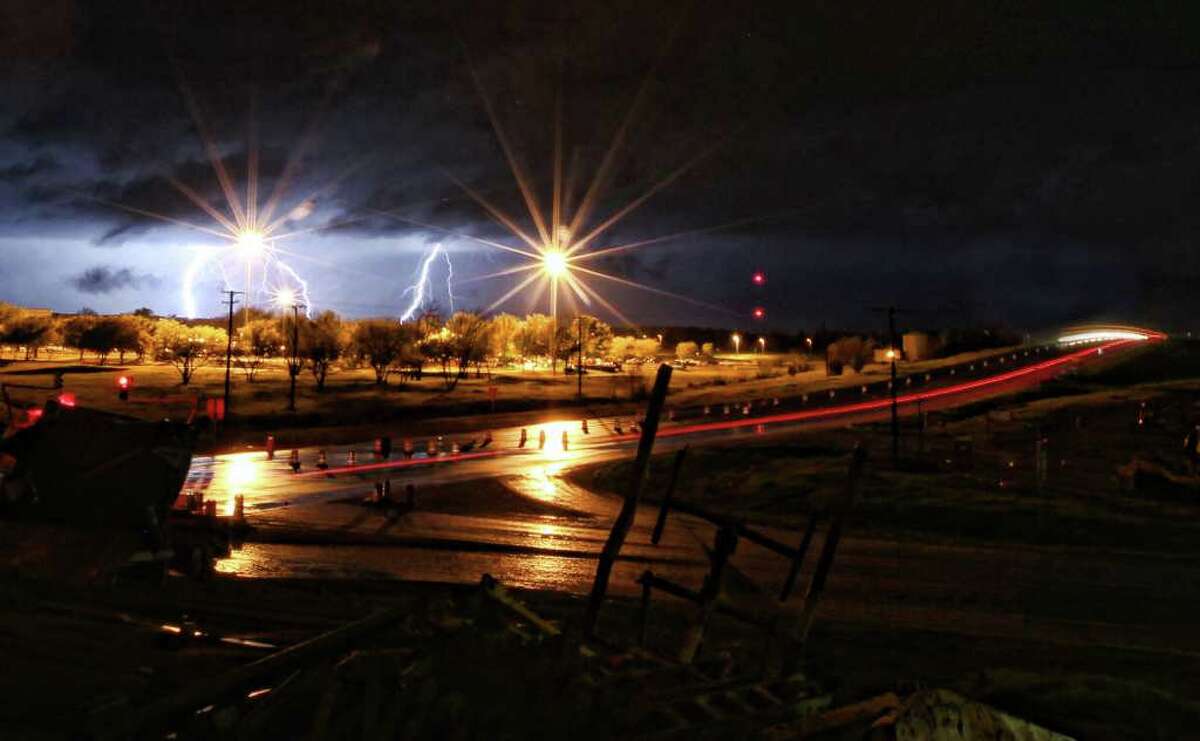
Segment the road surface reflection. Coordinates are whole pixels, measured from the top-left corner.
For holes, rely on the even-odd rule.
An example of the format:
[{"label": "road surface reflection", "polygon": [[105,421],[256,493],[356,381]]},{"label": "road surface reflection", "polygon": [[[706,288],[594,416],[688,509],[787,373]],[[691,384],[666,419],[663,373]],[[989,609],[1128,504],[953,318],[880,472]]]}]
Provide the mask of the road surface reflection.
[{"label": "road surface reflection", "polygon": [[[246,576],[380,576],[415,580],[473,582],[485,571],[523,586],[586,591],[619,502],[566,481],[563,475],[574,467],[633,456],[637,435],[617,434],[610,418],[551,422],[535,426],[491,430],[486,447],[476,444],[481,434],[462,433],[459,447],[470,453],[395,455],[386,460],[373,456],[369,444],[297,450],[299,473],[292,472],[286,451],[270,460],[261,450],[195,459],[187,487],[207,490],[205,495],[231,512],[236,495],[243,495],[248,522],[271,536],[252,543],[218,565],[221,572]],[[799,431],[886,419],[887,400],[856,401],[834,408],[803,407],[796,412],[780,412],[765,403],[763,417],[719,416],[664,421],[654,450],[663,453],[690,443],[734,444],[751,437],[794,434]],[[651,564],[656,572],[702,572],[707,561],[702,546],[710,535],[696,536],[679,517],[660,547],[647,544],[655,513],[641,508],[618,569],[634,576]],[[1067,367],[1065,359],[1084,359],[1092,349],[993,376],[924,392],[924,410],[954,406],[1038,383]],[[416,505],[411,512],[357,506],[385,481],[393,499],[404,504],[408,485],[414,488]],[[490,486],[470,486],[490,479],[503,487]],[[917,405],[901,406],[901,414],[915,412]],[[763,565],[774,574],[777,564]]]}]

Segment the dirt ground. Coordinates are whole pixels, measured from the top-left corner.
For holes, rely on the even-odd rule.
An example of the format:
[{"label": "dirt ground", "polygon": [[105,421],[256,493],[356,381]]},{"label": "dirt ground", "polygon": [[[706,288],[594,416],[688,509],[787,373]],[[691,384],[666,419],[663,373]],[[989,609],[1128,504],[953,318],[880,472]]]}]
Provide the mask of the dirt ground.
[{"label": "dirt ground", "polygon": [[[113,723],[199,682],[230,675],[256,659],[391,607],[408,616],[383,635],[357,640],[299,674],[326,685],[349,660],[408,651],[438,651],[439,636],[414,628],[427,616],[455,636],[453,643],[476,654],[465,663],[438,666],[438,687],[426,701],[432,708],[456,697],[460,720],[506,714],[505,727],[525,723],[524,733],[545,733],[545,705],[546,689],[532,670],[545,671],[556,650],[509,634],[518,648],[500,650],[495,637],[480,639],[476,630],[486,625],[476,588],[374,581],[271,581],[219,578],[203,583],[174,578],[158,589],[131,582],[101,589],[73,591],[38,583],[0,582],[0,641],[8,667],[0,681],[0,720],[12,738],[61,738],[115,731]],[[1187,738],[1200,720],[1200,705],[1185,690],[1196,678],[1194,657],[1166,657],[1102,649],[1065,649],[1056,645],[902,630],[878,631],[822,619],[808,639],[804,674],[839,707],[884,692],[905,694],[924,687],[945,687],[1055,730],[1088,739]],[[732,674],[755,670],[762,660],[762,635],[720,614],[712,619],[701,665],[716,663]],[[208,737],[235,724],[260,722],[253,690],[250,699],[213,696],[214,706],[174,720],[183,738]],[[693,612],[670,600],[655,601],[648,625],[647,649],[673,656]],[[639,608],[634,600],[610,600],[601,614],[600,632],[616,657],[636,639]],[[542,616],[570,630],[583,613],[583,599],[559,594],[518,592],[516,596]],[[272,719],[272,735],[286,726],[303,734],[319,715],[320,691],[302,706],[284,708],[285,717]],[[181,641],[172,631],[189,624],[206,637]],[[300,684],[285,674],[265,683],[264,691]],[[821,738],[862,738],[862,724]],[[408,683],[400,696],[427,691],[428,685]],[[579,738],[601,737],[596,727],[574,729]],[[221,637],[261,643],[261,647],[221,641]],[[508,682],[513,689],[497,693],[495,682]],[[530,704],[526,716],[511,717],[524,703]]]}]

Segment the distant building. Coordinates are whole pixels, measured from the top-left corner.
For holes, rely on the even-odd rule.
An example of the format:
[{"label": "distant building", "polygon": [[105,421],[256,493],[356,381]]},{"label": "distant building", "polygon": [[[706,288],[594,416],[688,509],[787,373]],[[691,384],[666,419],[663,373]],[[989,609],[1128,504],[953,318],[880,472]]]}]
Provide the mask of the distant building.
[{"label": "distant building", "polygon": [[902,334],[903,357],[909,361],[916,361],[925,360],[933,357],[941,347],[940,337],[923,332],[915,331]]}]

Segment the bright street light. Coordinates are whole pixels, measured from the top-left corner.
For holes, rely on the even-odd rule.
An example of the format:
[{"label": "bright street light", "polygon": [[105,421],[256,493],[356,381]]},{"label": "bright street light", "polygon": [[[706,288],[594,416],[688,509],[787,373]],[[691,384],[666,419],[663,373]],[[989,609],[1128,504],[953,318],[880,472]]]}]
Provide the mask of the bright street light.
[{"label": "bright street light", "polygon": [[757,341],[759,348],[760,353],[764,351],[766,342],[765,337],[760,336]]},{"label": "bright street light", "polygon": [[274,301],[278,308],[290,308],[296,304],[296,296],[295,291],[287,287],[281,287],[275,294]]},{"label": "bright street light", "polygon": [[543,269],[547,275],[553,278],[558,278],[563,276],[567,273],[568,267],[568,261],[565,253],[559,250],[549,250],[543,254]]},{"label": "bright street light", "polygon": [[264,239],[262,234],[255,230],[245,230],[237,234],[237,245],[239,249],[245,257],[250,258],[256,257],[262,253],[264,246]]},{"label": "bright street light", "polygon": [[735,354],[740,353],[740,346],[741,338],[740,334],[736,333],[732,333],[731,339],[734,345],[735,350]]}]

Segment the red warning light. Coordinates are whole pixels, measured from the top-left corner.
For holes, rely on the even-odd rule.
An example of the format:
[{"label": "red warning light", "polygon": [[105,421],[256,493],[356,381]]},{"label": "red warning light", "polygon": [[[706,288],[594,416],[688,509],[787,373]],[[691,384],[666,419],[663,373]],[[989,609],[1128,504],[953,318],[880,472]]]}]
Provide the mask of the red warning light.
[{"label": "red warning light", "polygon": [[76,407],[76,395],[72,392],[64,392],[58,395],[57,400],[60,405],[66,407]]},{"label": "red warning light", "polygon": [[128,389],[131,382],[129,377],[122,375],[117,378],[117,384],[119,388],[124,389]]},{"label": "red warning light", "polygon": [[127,401],[129,397],[129,391],[132,385],[132,378],[126,375],[122,375],[116,378],[116,383],[118,390],[118,396],[120,400]]},{"label": "red warning light", "polygon": [[755,307],[752,313],[753,317],[758,320],[764,319],[766,314],[765,310],[761,307]]},{"label": "red warning light", "polygon": [[758,271],[753,274],[752,278],[752,282],[756,285],[760,286],[766,284],[766,276],[762,271]]}]

